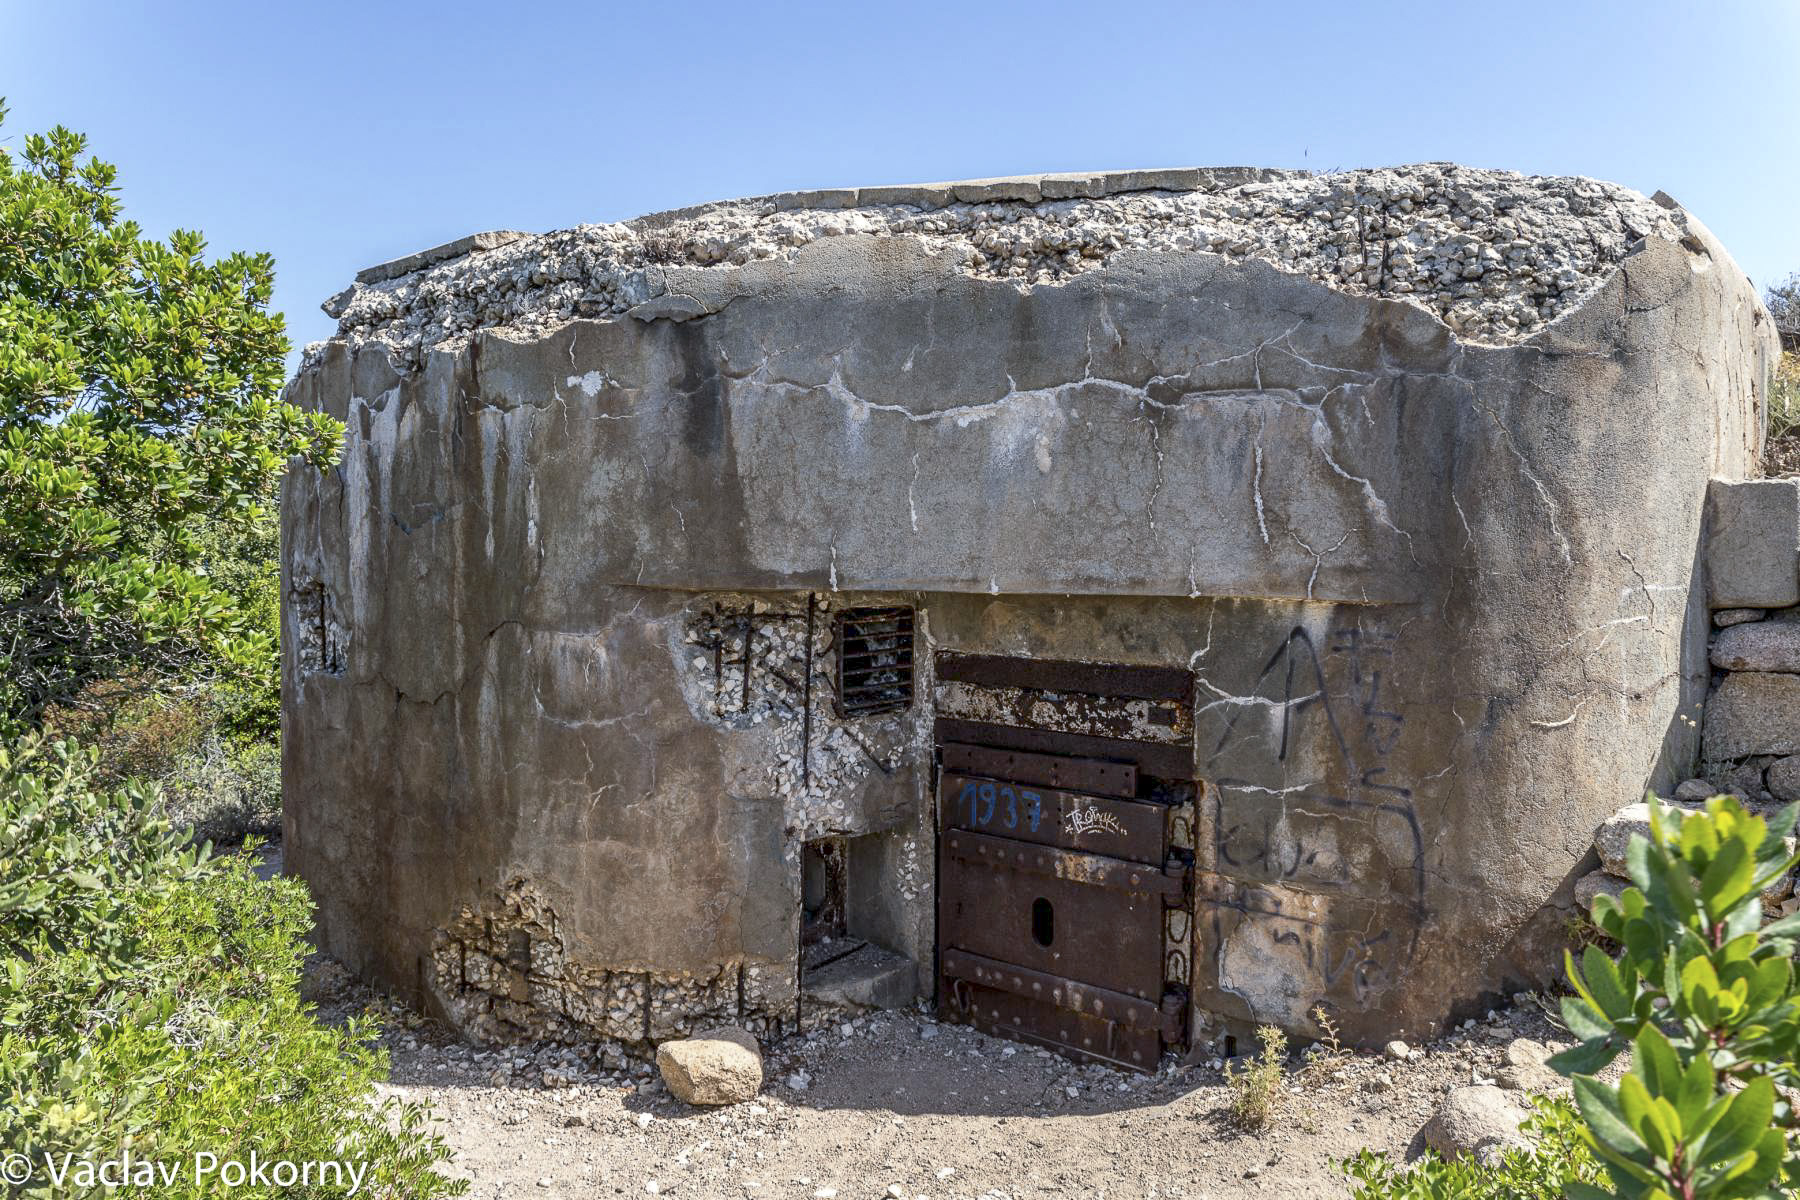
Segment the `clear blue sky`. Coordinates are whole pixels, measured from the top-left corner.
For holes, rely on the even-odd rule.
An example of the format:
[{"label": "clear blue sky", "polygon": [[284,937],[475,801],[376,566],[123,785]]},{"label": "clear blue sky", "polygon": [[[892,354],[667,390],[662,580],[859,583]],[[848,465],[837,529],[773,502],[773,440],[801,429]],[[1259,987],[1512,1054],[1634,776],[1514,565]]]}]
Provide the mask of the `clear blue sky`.
[{"label": "clear blue sky", "polygon": [[277,296],[297,345],[331,331],[317,304],[364,266],[485,228],[546,230],[715,199],[801,188],[1129,166],[1251,164],[1330,169],[1440,159],[1540,173],[1583,173],[1672,194],[1709,225],[1759,284],[1800,268],[1800,6],[1792,0],[1361,3],[1354,0],[1176,4],[848,3],[336,3],[0,0],[0,90],[13,108],[2,137],[63,123],[91,134],[96,152],[119,165],[127,212],[157,235],[177,226],[203,229],[215,249],[270,249],[278,261]]}]

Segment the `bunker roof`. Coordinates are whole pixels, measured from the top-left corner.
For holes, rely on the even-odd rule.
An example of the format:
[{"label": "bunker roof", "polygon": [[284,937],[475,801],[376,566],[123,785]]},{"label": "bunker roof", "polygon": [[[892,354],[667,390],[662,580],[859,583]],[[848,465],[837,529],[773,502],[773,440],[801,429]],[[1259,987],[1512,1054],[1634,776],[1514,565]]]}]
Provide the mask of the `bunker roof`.
[{"label": "bunker roof", "polygon": [[1131,250],[1258,259],[1344,292],[1389,298],[1424,307],[1469,341],[1506,344],[1529,337],[1585,300],[1647,236],[1678,240],[1686,234],[1686,217],[1672,200],[1585,177],[1532,176],[1438,162],[1397,167],[1323,173],[1239,167],[1151,169],[793,192],[709,204],[538,235],[507,231],[484,232],[367,269],[323,307],[339,321],[339,339],[385,344],[404,365],[417,365],[426,349],[488,327],[530,336],[579,318],[688,318],[707,310],[668,284],[683,271],[728,271],[761,261],[792,259],[814,242],[853,236],[915,239],[955,272],[1029,288],[1063,283]]}]

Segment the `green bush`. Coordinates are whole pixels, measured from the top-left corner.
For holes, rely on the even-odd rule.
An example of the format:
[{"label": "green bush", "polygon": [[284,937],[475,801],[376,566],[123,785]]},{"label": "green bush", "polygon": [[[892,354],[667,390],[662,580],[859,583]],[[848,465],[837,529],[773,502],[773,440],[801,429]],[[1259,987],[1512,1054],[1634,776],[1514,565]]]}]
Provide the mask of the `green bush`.
[{"label": "green bush", "polygon": [[79,702],[94,684],[125,678],[176,683],[234,678],[267,696],[272,658],[268,573],[235,578],[225,567],[270,537],[270,514],[279,481],[296,459],[322,469],[335,461],[344,429],[325,414],[305,412],[280,398],[287,344],[282,317],[269,311],[274,265],[266,253],[209,257],[201,234],[178,229],[159,242],[124,217],[114,166],[87,155],[86,138],[60,126],[0,148],[0,729],[37,730],[49,708]]},{"label": "green bush", "polygon": [[1800,425],[1800,354],[1788,352],[1781,355],[1772,380],[1769,405],[1768,436],[1772,439],[1791,435]]},{"label": "green bush", "polygon": [[245,716],[260,711],[254,697],[216,687],[155,695],[121,697],[99,696],[91,707],[53,710],[49,724],[53,732],[93,747],[98,755],[97,781],[117,785],[136,778],[155,785],[160,815],[193,839],[233,845],[250,836],[278,836],[281,823],[280,750],[274,739],[234,733]]},{"label": "green bush", "polygon": [[[1571,1077],[1588,1144],[1606,1165],[1608,1187],[1571,1187],[1575,1200],[1609,1196],[1720,1200],[1783,1196],[1782,1178],[1796,1175],[1791,1140],[1796,1114],[1781,1090],[1799,1085],[1800,992],[1795,985],[1794,958],[1800,913],[1763,927],[1762,891],[1799,861],[1787,847],[1800,807],[1790,807],[1770,822],[1751,814],[1733,797],[1717,796],[1701,812],[1684,815],[1651,799],[1651,839],[1633,838],[1626,855],[1633,886],[1616,899],[1599,895],[1592,906],[1595,924],[1623,950],[1615,961],[1593,946],[1567,968],[1575,993],[1562,1001],[1563,1020],[1583,1042],[1551,1059],[1550,1065]],[[1592,1075],[1630,1047],[1632,1067],[1615,1088]]]},{"label": "green bush", "polygon": [[[367,1163],[359,1196],[426,1197],[460,1194],[464,1187],[437,1174],[449,1153],[416,1106],[374,1101],[371,1085],[386,1074],[386,1061],[365,1023],[330,1029],[317,1023],[299,997],[298,982],[311,910],[303,888],[292,880],[258,881],[244,855],[208,860],[155,815],[155,798],[142,787],[94,788],[92,755],[31,739],[0,758],[0,1153],[22,1153],[41,1168],[35,1180],[11,1194],[35,1197],[101,1194],[69,1180],[57,1187],[41,1164],[114,1157],[129,1149],[138,1159],[190,1164],[203,1151],[226,1163],[248,1159]],[[231,1191],[248,1196],[342,1196],[345,1189],[317,1180],[312,1186],[244,1186]],[[188,1173],[155,1194],[179,1197],[215,1194]]]},{"label": "green bush", "polygon": [[[1620,952],[1616,960],[1595,944],[1565,961],[1574,993],[1562,1000],[1563,1021],[1582,1042],[1548,1061],[1573,1080],[1575,1103],[1543,1102],[1528,1128],[1534,1144],[1492,1166],[1427,1158],[1409,1169],[1366,1150],[1345,1162],[1358,1200],[1448,1200],[1452,1197],[1684,1200],[1780,1200],[1800,1177],[1800,1156],[1795,1156],[1793,1090],[1800,1085],[1800,997],[1794,965],[1800,913],[1764,926],[1761,892],[1800,861],[1785,841],[1800,817],[1798,805],[1765,822],[1730,796],[1709,799],[1704,811],[1684,815],[1651,798],[1651,838],[1634,837],[1626,857],[1633,885],[1616,899],[1601,894],[1592,904],[1592,924]],[[1630,1048],[1632,1067],[1614,1087],[1594,1075]]]},{"label": "green bush", "polygon": [[244,841],[245,837],[279,835],[281,825],[280,747],[269,743],[230,740],[210,732],[191,751],[177,759],[169,773],[159,780],[165,800],[164,811],[170,821],[196,839],[224,843]]},{"label": "green bush", "polygon": [[1445,1160],[1429,1150],[1413,1164],[1395,1164],[1382,1154],[1364,1149],[1341,1164],[1353,1184],[1353,1200],[1559,1200],[1576,1183],[1593,1183],[1602,1171],[1581,1136],[1581,1121],[1568,1101],[1538,1098],[1533,1116],[1522,1127],[1530,1140],[1528,1147],[1505,1150],[1497,1162],[1488,1163],[1469,1159]]},{"label": "green bush", "polygon": [[98,756],[59,742],[48,745],[29,739],[16,748],[0,747],[0,952],[8,962],[24,962],[78,952],[99,970],[130,961],[135,952],[132,926],[127,917],[132,905],[197,877],[205,851],[183,849],[183,842],[157,814],[159,800],[154,791],[134,782],[107,792],[90,787]]},{"label": "green bush", "polygon": [[1230,1063],[1226,1064],[1224,1073],[1230,1092],[1229,1112],[1234,1123],[1240,1128],[1254,1132],[1268,1128],[1274,1122],[1285,1088],[1286,1035],[1274,1026],[1261,1026],[1256,1033],[1262,1048],[1260,1054],[1247,1060],[1241,1073],[1235,1073]]}]

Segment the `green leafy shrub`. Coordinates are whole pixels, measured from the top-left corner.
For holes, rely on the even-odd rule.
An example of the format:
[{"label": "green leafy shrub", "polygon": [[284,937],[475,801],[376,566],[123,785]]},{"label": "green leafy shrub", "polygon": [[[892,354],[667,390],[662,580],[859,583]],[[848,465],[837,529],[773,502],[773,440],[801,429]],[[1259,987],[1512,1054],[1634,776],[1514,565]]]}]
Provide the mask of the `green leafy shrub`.
[{"label": "green leafy shrub", "polygon": [[[22,1153],[35,1163],[113,1157],[128,1148],[141,1159],[188,1163],[200,1152],[242,1162],[253,1150],[265,1160],[367,1163],[360,1196],[425,1197],[460,1194],[463,1187],[436,1172],[449,1153],[417,1106],[375,1101],[370,1089],[387,1071],[370,1026],[356,1021],[341,1029],[318,1025],[298,996],[299,975],[311,913],[305,891],[296,881],[258,881],[245,855],[214,859],[182,846],[143,788],[94,789],[90,754],[30,739],[0,758],[0,893],[27,902],[0,909],[0,1153]],[[248,1186],[231,1190],[247,1196],[342,1196],[342,1187]],[[85,1195],[69,1181],[59,1187],[42,1172],[18,1196]],[[181,1197],[209,1194],[189,1174],[155,1194]]]},{"label": "green leafy shrub", "polygon": [[205,850],[184,850],[183,841],[158,814],[155,791],[133,782],[105,792],[91,787],[97,755],[68,745],[28,739],[16,747],[0,746],[0,954],[13,963],[78,951],[101,967],[115,966],[133,956],[132,925],[124,916],[138,898],[160,894],[197,875]]},{"label": "green leafy shrub", "polygon": [[1785,437],[1800,429],[1800,354],[1788,352],[1781,355],[1771,382],[1769,407],[1768,436],[1773,439]]},{"label": "green leafy shrub", "polygon": [[[1750,813],[1733,797],[1709,799],[1704,812],[1684,815],[1651,798],[1651,839],[1634,838],[1626,855],[1633,886],[1618,897],[1596,896],[1592,919],[1622,950],[1616,961],[1593,946],[1567,965],[1575,994],[1564,998],[1561,1013],[1581,1044],[1550,1059],[1550,1066],[1573,1077],[1576,1102],[1586,1125],[1584,1139],[1605,1165],[1608,1186],[1577,1185],[1569,1193],[1578,1200],[1609,1196],[1702,1200],[1781,1196],[1783,1175],[1793,1179],[1793,1106],[1779,1091],[1800,1083],[1794,1057],[1800,1041],[1800,993],[1795,986],[1794,952],[1800,914],[1764,926],[1760,892],[1797,862],[1784,838],[1793,830],[1800,807],[1791,807],[1769,822]],[[1632,1066],[1615,1088],[1593,1075],[1630,1047]]]},{"label": "green leafy shrub", "polygon": [[1505,1150],[1494,1163],[1469,1159],[1446,1160],[1429,1150],[1412,1164],[1395,1164],[1384,1155],[1365,1149],[1340,1164],[1353,1182],[1353,1200],[1560,1200],[1574,1184],[1595,1182],[1602,1172],[1582,1136],[1580,1118],[1568,1101],[1536,1098],[1534,1114],[1521,1126],[1529,1145]]},{"label": "green leafy shrub", "polygon": [[1261,1026],[1256,1033],[1262,1048],[1260,1054],[1248,1061],[1241,1073],[1235,1073],[1228,1062],[1225,1068],[1225,1077],[1230,1090],[1229,1111],[1232,1121],[1241,1128],[1250,1131],[1260,1131],[1271,1126],[1278,1111],[1285,1086],[1285,1058],[1287,1043],[1285,1035],[1274,1026]]},{"label": "green leafy shrub", "polygon": [[60,126],[22,139],[16,153],[0,147],[0,728],[37,729],[50,706],[81,703],[96,681],[260,678],[266,694],[272,641],[270,625],[216,567],[220,548],[267,528],[270,501],[292,458],[327,467],[337,454],[343,426],[279,399],[288,345],[281,316],[268,311],[274,268],[267,254],[233,254],[210,260],[200,233],[178,229],[165,241],[150,239],[123,216],[113,166],[88,156],[83,136]]},{"label": "green leafy shrub", "polygon": [[250,836],[278,836],[281,822],[280,750],[275,740],[233,733],[247,709],[256,710],[255,697],[217,687],[97,701],[92,707],[53,710],[46,725],[58,735],[74,737],[98,751],[98,781],[113,786],[135,778],[156,786],[161,816],[193,839],[233,845]]},{"label": "green leafy shrub", "polygon": [[266,742],[232,741],[211,732],[173,765],[173,769],[159,781],[165,801],[163,809],[170,821],[196,839],[230,844],[250,837],[278,835],[281,827],[280,747]]}]

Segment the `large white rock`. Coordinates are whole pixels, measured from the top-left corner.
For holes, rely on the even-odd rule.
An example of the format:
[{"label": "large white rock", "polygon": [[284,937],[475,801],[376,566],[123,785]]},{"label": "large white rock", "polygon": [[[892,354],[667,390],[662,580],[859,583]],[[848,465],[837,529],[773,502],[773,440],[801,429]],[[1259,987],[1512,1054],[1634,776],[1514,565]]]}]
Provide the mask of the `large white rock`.
[{"label": "large white rock", "polygon": [[1421,1132],[1426,1144],[1447,1159],[1473,1155],[1486,1160],[1508,1147],[1526,1144],[1518,1126],[1528,1113],[1498,1086],[1482,1084],[1457,1088],[1447,1093],[1438,1110]]},{"label": "large white rock", "polygon": [[756,1038],[744,1029],[726,1026],[705,1031],[692,1038],[665,1042],[657,1047],[657,1066],[671,1093],[687,1104],[710,1106],[734,1104],[751,1099],[759,1092],[763,1081],[763,1064]]}]

